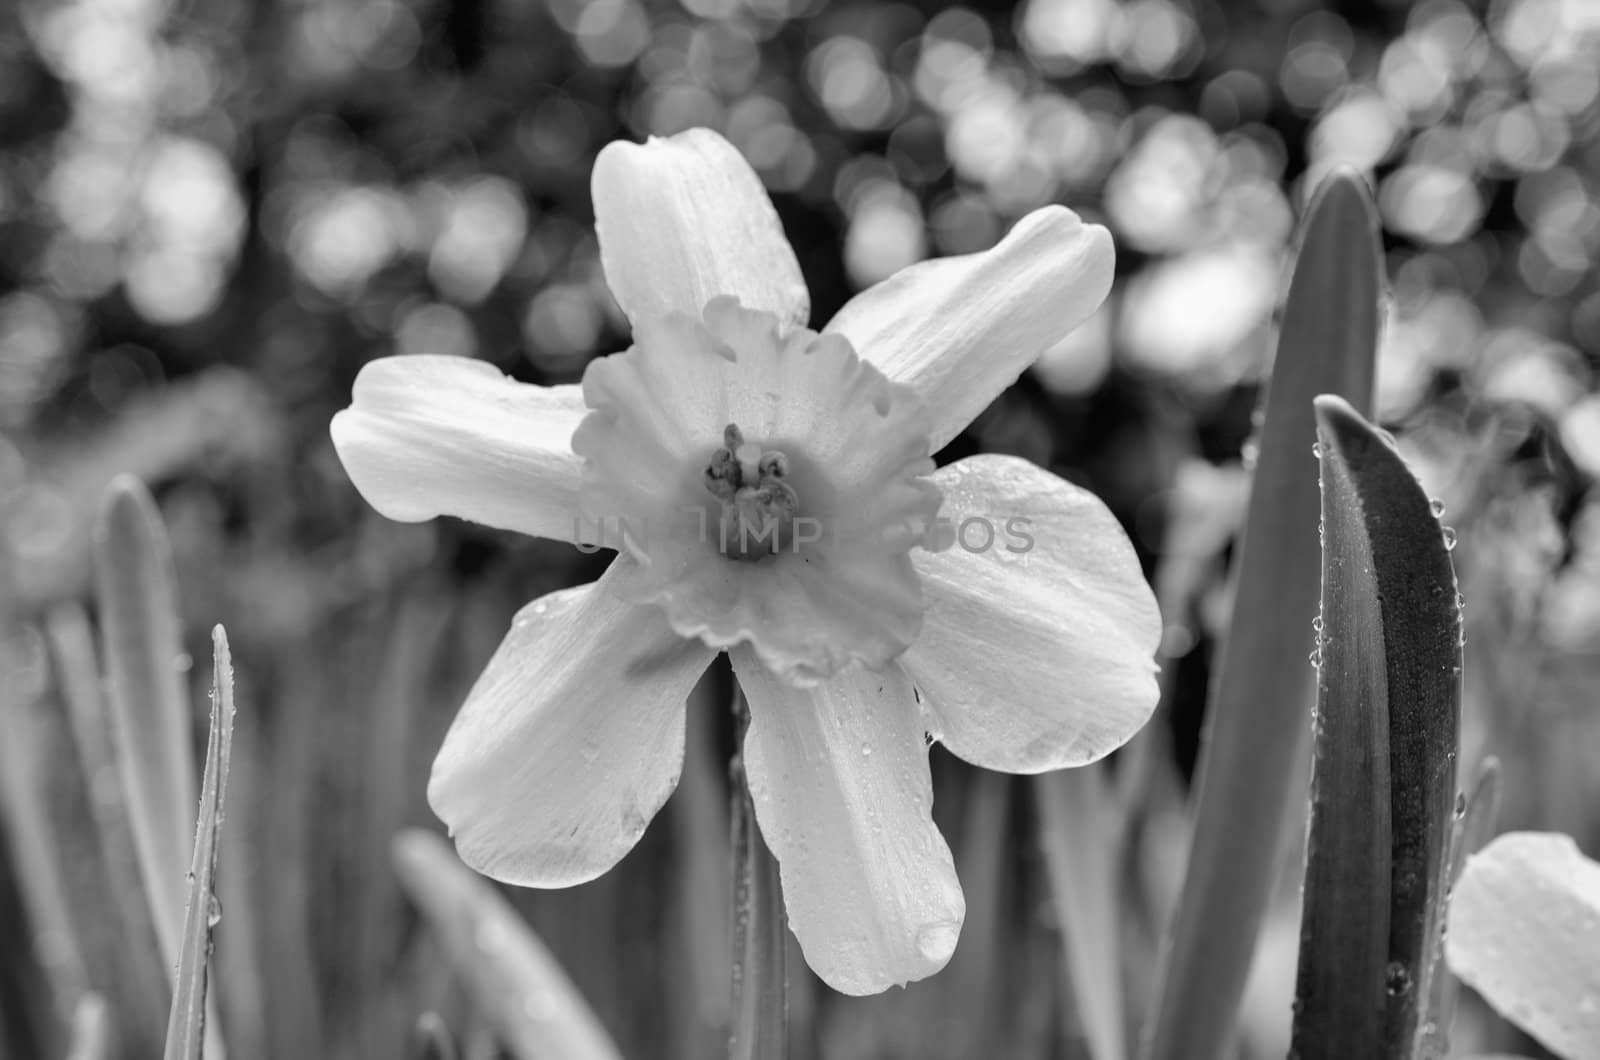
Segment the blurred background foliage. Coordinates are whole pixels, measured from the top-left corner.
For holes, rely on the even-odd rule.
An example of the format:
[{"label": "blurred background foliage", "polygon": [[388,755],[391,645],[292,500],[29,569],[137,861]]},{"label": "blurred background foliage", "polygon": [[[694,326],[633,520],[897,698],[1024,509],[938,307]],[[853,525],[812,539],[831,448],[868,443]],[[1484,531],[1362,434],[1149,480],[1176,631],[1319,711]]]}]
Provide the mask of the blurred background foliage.
[{"label": "blurred background foliage", "polygon": [[[0,1051],[24,1058],[60,1053],[62,959],[111,999],[128,1056],[150,1055],[165,1022],[153,949],[121,946],[86,811],[85,782],[63,729],[56,633],[78,620],[94,509],[114,473],[134,471],[155,489],[174,542],[185,623],[199,659],[210,624],[225,620],[234,640],[241,703],[218,954],[225,1025],[235,1056],[399,1056],[418,1012],[439,1009],[481,1047],[471,1007],[392,881],[387,839],[400,825],[432,823],[422,796],[428,765],[456,705],[523,601],[594,575],[602,559],[456,522],[397,526],[369,511],[340,472],[326,430],[362,363],[397,352],[477,356],[531,382],[576,382],[588,360],[628,341],[600,273],[587,186],[592,157],[605,142],[710,125],[739,145],[770,187],[824,322],[852,293],[921,258],[984,249],[1028,209],[1059,201],[1110,227],[1119,249],[1118,283],[1106,307],[989,409],[943,458],[984,450],[1022,454],[1100,492],[1133,533],[1164,605],[1165,708],[1145,747],[1156,780],[1141,784],[1122,949],[1135,1024],[1183,853],[1182,790],[1194,762],[1211,648],[1229,609],[1224,571],[1252,457],[1250,438],[1296,213],[1319,175],[1342,163],[1371,175],[1382,212],[1392,296],[1380,362],[1379,412],[1456,529],[1468,627],[1465,767],[1491,749],[1505,761],[1505,825],[1562,829],[1600,850],[1600,502],[1590,487],[1600,470],[1600,6],[1589,0],[1052,0],[956,5],[802,0],[14,0],[0,7],[0,578],[7,658],[1,739],[40,750],[23,784],[44,795],[82,932],[73,949],[29,933],[23,843],[0,855]],[[934,752],[938,811],[969,892],[969,923],[950,971],[879,999],[842,999],[797,973],[793,1032],[800,1057],[1087,1056],[1072,1010],[1028,790]],[[631,1057],[714,1053],[726,1020],[726,718],[710,701],[698,709],[682,789],[619,871],[575,891],[514,895]],[[1269,929],[1245,1018],[1247,1055],[1282,1055],[1296,935],[1291,892]],[[1496,1029],[1470,1015],[1458,1039],[1494,1044]]]}]

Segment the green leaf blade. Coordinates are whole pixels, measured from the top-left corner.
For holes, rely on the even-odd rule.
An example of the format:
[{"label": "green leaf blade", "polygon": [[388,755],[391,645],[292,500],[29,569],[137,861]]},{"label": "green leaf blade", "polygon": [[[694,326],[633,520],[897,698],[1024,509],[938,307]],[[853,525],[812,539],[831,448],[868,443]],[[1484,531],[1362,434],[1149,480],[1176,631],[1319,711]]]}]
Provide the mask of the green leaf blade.
[{"label": "green leaf blade", "polygon": [[1120,909],[1118,903],[1118,864],[1124,823],[1102,763],[1044,773],[1031,778],[1040,824],[1040,840],[1067,967],[1067,1001],[1079,1015],[1090,1060],[1123,1060],[1126,1055],[1122,983],[1119,975],[1106,972],[1122,967]]},{"label": "green leaf blade", "polygon": [[222,1051],[217,1028],[207,1020],[208,969],[212,948],[212,931],[220,917],[214,885],[219,849],[219,836],[224,814],[234,721],[233,676],[230,652],[224,629],[219,625],[213,631],[214,677],[211,722],[189,878],[189,887],[173,1001],[170,1011],[164,1060],[221,1060]]},{"label": "green leaf blade", "polygon": [[465,866],[445,841],[430,832],[414,829],[399,833],[392,846],[393,859],[403,888],[426,918],[478,1008],[482,1011],[511,1056],[524,1060],[558,1057],[568,1060],[620,1060],[620,1053],[553,955],[492,885]]},{"label": "green leaf blade", "polygon": [[1307,213],[1299,253],[1287,295],[1236,576],[1234,615],[1214,679],[1195,795],[1196,833],[1143,1054],[1149,1060],[1215,1060],[1227,1054],[1240,1002],[1287,835],[1296,834],[1310,727],[1306,711],[1312,679],[1306,650],[1318,596],[1317,482],[1309,461],[1315,435],[1311,403],[1317,394],[1340,393],[1361,409],[1371,408],[1383,280],[1376,211],[1363,178],[1343,170],[1321,185]]},{"label": "green leaf blade", "polygon": [[[740,755],[730,767],[731,831],[734,918],[732,935],[733,957],[731,1020],[728,1054],[731,1060],[781,1060],[787,1053],[786,921],[777,864],[757,826],[755,810]],[[743,747],[749,720],[748,708],[742,690],[735,689],[734,712],[738,731],[737,746]]]},{"label": "green leaf blade", "polygon": [[1323,397],[1316,404],[1323,468],[1323,633],[1311,833],[1308,853],[1294,1044],[1305,1060],[1357,1056],[1409,1058],[1439,1048],[1424,1019],[1439,959],[1443,907],[1449,882],[1449,840],[1454,821],[1456,752],[1459,720],[1460,612],[1449,550],[1427,497],[1389,440],[1339,398]]},{"label": "green leaf blade", "polygon": [[177,965],[184,886],[182,868],[189,860],[196,799],[190,706],[178,663],[182,650],[171,548],[159,512],[142,482],[122,475],[109,488],[94,534],[95,587],[101,625],[113,738],[140,870],[164,964],[169,970]]}]

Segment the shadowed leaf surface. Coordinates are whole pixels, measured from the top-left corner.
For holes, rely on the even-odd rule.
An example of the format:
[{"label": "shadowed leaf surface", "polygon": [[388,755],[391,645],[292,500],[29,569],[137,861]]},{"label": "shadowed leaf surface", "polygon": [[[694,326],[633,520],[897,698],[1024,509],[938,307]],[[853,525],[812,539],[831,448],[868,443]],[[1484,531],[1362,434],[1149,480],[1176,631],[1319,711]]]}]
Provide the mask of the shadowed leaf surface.
[{"label": "shadowed leaf surface", "polygon": [[1363,178],[1344,170],[1323,183],[1309,208],[1284,310],[1237,569],[1233,615],[1211,691],[1196,793],[1196,830],[1145,1049],[1147,1060],[1210,1060],[1225,1055],[1286,834],[1285,813],[1301,814],[1299,786],[1310,732],[1305,708],[1311,679],[1305,653],[1317,599],[1317,481],[1309,459],[1315,435],[1311,403],[1316,394],[1340,393],[1362,410],[1371,408],[1382,282],[1376,213]]},{"label": "shadowed leaf surface", "polygon": [[1040,837],[1065,953],[1068,1002],[1076,1009],[1092,1060],[1123,1060],[1126,1054],[1121,969],[1118,870],[1123,822],[1101,765],[1040,774],[1031,779],[1040,821]]},{"label": "shadowed leaf surface", "polygon": [[1461,666],[1460,611],[1448,547],[1428,498],[1389,440],[1339,398],[1323,397],[1316,404],[1321,451],[1324,539],[1322,620],[1312,805],[1292,1051],[1303,1060],[1443,1055],[1437,1032],[1421,1018],[1438,963],[1454,802]]}]

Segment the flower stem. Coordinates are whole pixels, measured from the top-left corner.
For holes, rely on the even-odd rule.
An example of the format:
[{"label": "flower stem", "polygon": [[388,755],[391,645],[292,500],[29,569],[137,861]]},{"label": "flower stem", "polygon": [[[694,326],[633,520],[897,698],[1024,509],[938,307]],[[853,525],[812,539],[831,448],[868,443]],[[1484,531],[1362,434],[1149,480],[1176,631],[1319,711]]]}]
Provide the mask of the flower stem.
[{"label": "flower stem", "polygon": [[736,748],[730,763],[730,778],[734,928],[732,934],[732,1023],[729,1046],[730,1060],[781,1060],[787,1055],[786,1024],[785,920],[781,897],[778,866],[757,828],[754,809],[743,766],[742,751],[749,724],[748,704],[736,683],[732,700],[736,726]]}]

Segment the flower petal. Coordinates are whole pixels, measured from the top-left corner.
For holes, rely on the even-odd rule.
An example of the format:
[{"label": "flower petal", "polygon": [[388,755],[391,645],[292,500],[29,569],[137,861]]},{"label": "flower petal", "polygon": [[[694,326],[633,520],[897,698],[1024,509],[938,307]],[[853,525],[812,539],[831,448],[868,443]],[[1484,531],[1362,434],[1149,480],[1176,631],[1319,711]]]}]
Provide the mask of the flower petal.
[{"label": "flower petal", "polygon": [[868,994],[931,975],[948,963],[966,911],[950,851],[931,819],[932,789],[924,731],[909,680],[895,664],[878,671],[853,666],[817,687],[794,688],[765,669],[747,646],[730,653],[737,676],[750,704],[751,722],[744,748],[745,767],[762,834],[778,861],[788,918],[810,967],[835,989],[848,994]]},{"label": "flower petal", "polygon": [[927,603],[922,632],[901,660],[922,693],[937,736],[957,755],[983,767],[1016,773],[1035,773],[1094,761],[1127,741],[1151,717],[1158,696],[1153,655],[1161,634],[1160,616],[1133,549],[1117,521],[1095,496],[1019,458],[982,454],[945,467],[932,476],[945,495],[946,538],[956,542],[942,552],[913,552]]},{"label": "flower petal", "polygon": [[932,450],[940,450],[1044,352],[1090,316],[1109,293],[1115,267],[1110,234],[1101,226],[1084,223],[1065,207],[1051,206],[1029,213],[990,251],[915,264],[853,298],[823,330],[844,333],[862,356],[878,365],[890,379],[907,383],[921,395],[932,416]]},{"label": "flower petal", "polygon": [[708,129],[693,129],[667,138],[650,138],[643,146],[617,140],[607,145],[596,158],[591,184],[603,269],[612,293],[631,321],[676,311],[698,318],[706,303],[719,294],[735,296],[747,307],[774,313],[786,324],[804,324],[809,318],[809,297],[798,263],[760,179],[735,147]]},{"label": "flower petal", "polygon": [[578,386],[545,387],[513,381],[490,364],[461,357],[421,355],[382,358],[363,367],[355,382],[351,406],[334,416],[330,430],[337,453],[360,494],[383,515],[402,522],[420,522],[445,514],[538,537],[574,541],[583,462],[571,451],[570,438],[587,410]]},{"label": "flower petal", "polygon": [[556,888],[591,880],[609,869],[631,849],[677,784],[684,752],[686,696],[714,656],[703,644],[674,635],[657,609],[625,603],[616,593],[637,568],[631,560],[620,556],[597,583],[546,595],[523,609],[468,697],[436,757],[428,790],[430,805],[451,831],[464,862],[501,882]]},{"label": "flower petal", "polygon": [[1497,1010],[1553,1052],[1570,1060],[1600,1059],[1600,863],[1585,857],[1570,837],[1561,834],[1524,832],[1501,835],[1468,860],[1450,901],[1444,951],[1451,970],[1481,994]]}]

